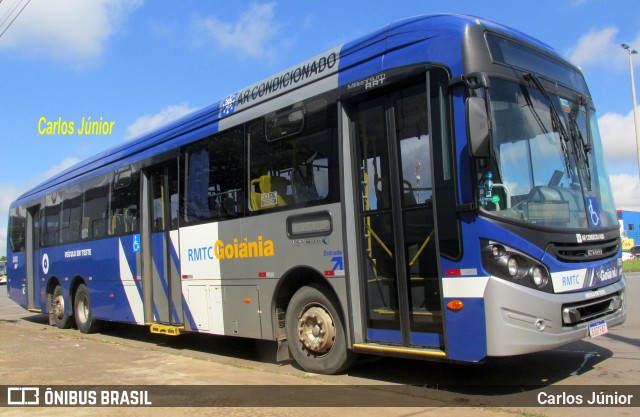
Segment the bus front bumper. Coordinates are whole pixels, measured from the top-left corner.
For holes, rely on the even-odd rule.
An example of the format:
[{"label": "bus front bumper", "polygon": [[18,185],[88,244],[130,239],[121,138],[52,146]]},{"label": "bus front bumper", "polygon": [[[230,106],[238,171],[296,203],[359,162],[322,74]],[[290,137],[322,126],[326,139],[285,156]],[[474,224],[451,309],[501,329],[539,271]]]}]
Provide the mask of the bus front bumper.
[{"label": "bus front bumper", "polygon": [[[626,301],[624,297],[626,283],[624,278],[612,284],[599,288],[595,291],[586,291],[568,294],[551,294],[535,290],[491,276],[485,291],[485,309],[487,328],[487,356],[510,356],[548,350],[589,336],[589,324],[604,320],[609,328],[622,324],[626,318]],[[604,305],[608,299],[615,300],[615,305],[619,305],[621,300],[621,307],[590,319],[573,324],[563,323],[563,310],[567,311],[569,306],[573,307],[591,303],[595,300],[602,300]]]}]

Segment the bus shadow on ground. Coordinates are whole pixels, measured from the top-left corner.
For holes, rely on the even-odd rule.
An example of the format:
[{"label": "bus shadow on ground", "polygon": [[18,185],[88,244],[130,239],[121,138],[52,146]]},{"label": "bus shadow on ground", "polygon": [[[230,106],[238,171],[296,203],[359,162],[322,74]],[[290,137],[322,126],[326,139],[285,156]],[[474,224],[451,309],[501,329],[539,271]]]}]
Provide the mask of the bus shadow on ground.
[{"label": "bus shadow on ground", "polygon": [[[570,377],[590,372],[600,363],[612,357],[614,353],[584,339],[555,349],[536,353],[509,357],[489,358],[481,364],[466,364],[361,355],[346,372],[348,376],[367,379],[368,383],[391,384],[428,388],[470,395],[506,395],[553,385]],[[175,337],[149,333],[149,327],[118,323],[108,323],[98,334],[124,344],[133,342],[150,343],[163,348],[180,351],[189,351],[190,355],[217,355],[223,363],[236,363],[240,361],[255,361],[267,364],[276,364],[276,342],[270,341],[192,333],[188,333]],[[22,318],[29,322],[48,325],[48,316],[41,314]],[[293,362],[289,362],[295,369],[302,370]]]},{"label": "bus shadow on ground", "polygon": [[[186,333],[179,336],[170,336],[150,333],[149,327],[123,323],[105,322],[102,329],[96,334],[124,344],[132,342],[150,343],[159,347],[182,351],[189,351],[195,354],[206,354],[219,356],[225,358],[224,362],[236,362],[241,360],[256,361],[272,364],[276,364],[276,343],[272,341],[251,339],[236,337],[194,333]],[[48,317],[45,313],[22,318],[24,320],[39,324],[48,325]],[[79,332],[75,328],[63,331]]]},{"label": "bus shadow on ground", "polygon": [[420,361],[403,359],[371,357],[356,362],[349,372],[352,376],[390,383],[439,389],[473,395],[496,395],[511,394],[553,385],[570,377],[590,372],[600,363],[612,357],[613,352],[585,340],[581,340],[552,350],[518,356],[489,358],[481,364],[466,364]]}]

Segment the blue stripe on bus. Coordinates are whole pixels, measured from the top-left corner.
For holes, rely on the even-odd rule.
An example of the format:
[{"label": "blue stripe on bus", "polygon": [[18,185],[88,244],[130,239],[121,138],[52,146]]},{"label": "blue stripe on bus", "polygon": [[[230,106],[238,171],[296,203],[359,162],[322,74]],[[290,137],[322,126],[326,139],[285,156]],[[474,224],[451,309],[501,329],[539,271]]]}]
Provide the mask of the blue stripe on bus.
[{"label": "blue stripe on bus", "polygon": [[183,292],[181,297],[182,301],[183,309],[184,320],[185,324],[188,324],[188,326],[185,326],[186,329],[194,332],[198,332],[199,330],[191,312],[189,306]]},{"label": "blue stripe on bus", "polygon": [[152,234],[152,257],[154,265],[158,273],[158,277],[163,289],[165,296],[168,296],[168,287],[165,272],[165,232],[161,232]]},{"label": "blue stripe on bus", "polygon": [[[461,21],[459,17],[445,16],[425,16],[416,18],[404,20],[393,24],[384,29],[367,36],[348,43],[343,46],[340,53],[340,65],[339,86],[343,86],[353,82],[389,69],[421,62],[446,62],[453,75],[463,73],[461,48],[463,38],[467,25],[475,23],[471,20]],[[419,62],[415,57],[422,57]]]},{"label": "blue stripe on bus", "polygon": [[[485,317],[484,298],[459,298],[465,304],[462,310],[454,312],[444,308],[445,323],[447,331],[447,356],[449,359],[456,360],[476,362],[481,360],[487,356]],[[444,298],[444,305],[454,299],[448,298]]]},{"label": "blue stripe on bus", "polygon": [[402,339],[401,332],[397,330],[375,329],[367,328],[367,341],[375,342],[376,341],[380,341],[397,343],[401,343]]},{"label": "blue stripe on bus", "polygon": [[[380,342],[402,343],[402,336],[400,330],[375,329],[367,328],[367,341],[371,342],[382,341]],[[431,346],[438,347],[443,346],[444,342],[443,335],[438,333],[425,333],[411,332],[410,335],[411,345]]]},{"label": "blue stripe on bus", "polygon": [[436,347],[440,347],[444,345],[444,339],[442,333],[426,333],[410,332],[410,339],[411,345],[415,345]]},{"label": "blue stripe on bus", "polygon": [[132,249],[133,245],[133,236],[127,235],[120,238],[123,248],[125,257],[131,273],[134,277],[138,276],[136,254]]},{"label": "blue stripe on bus", "polygon": [[[170,256],[172,261],[176,268],[177,274],[180,275],[180,263],[179,256],[175,249],[175,247],[170,240],[169,245],[170,251]],[[171,306],[173,317],[173,323],[183,323],[184,321],[183,317],[180,316],[176,307],[173,296],[172,295],[171,302]],[[176,279],[172,279],[172,283],[177,283],[177,288],[172,288],[172,292],[179,291],[182,295],[182,289],[181,278],[179,275]],[[182,300],[183,309],[185,304]],[[171,268],[170,264],[168,268]]]}]

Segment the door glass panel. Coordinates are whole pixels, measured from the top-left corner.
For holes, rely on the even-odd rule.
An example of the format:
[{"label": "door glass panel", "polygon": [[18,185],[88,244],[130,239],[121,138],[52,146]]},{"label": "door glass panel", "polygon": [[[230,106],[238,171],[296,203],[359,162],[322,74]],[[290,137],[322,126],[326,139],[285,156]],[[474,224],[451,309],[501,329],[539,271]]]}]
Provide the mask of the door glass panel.
[{"label": "door glass panel", "polygon": [[[175,167],[172,166],[154,171],[151,176],[152,188],[152,232],[166,231],[170,229],[174,230],[178,228],[178,215],[179,203],[177,171]],[[165,177],[168,173],[168,177],[165,183]],[[168,197],[166,188],[168,185]]]},{"label": "door glass panel", "polygon": [[[436,235],[433,194],[441,175],[439,170],[436,182],[433,176],[433,154],[444,155],[440,145],[433,147],[430,131],[435,132],[440,141],[439,128],[430,127],[428,90],[426,82],[416,80],[415,84],[408,84],[385,95],[369,99],[356,105],[354,119],[358,153],[361,236],[365,276],[367,340],[405,345],[443,347],[443,333],[438,263],[438,239]],[[448,161],[436,164],[446,176],[450,179],[450,165]]]},{"label": "door glass panel", "polygon": [[165,203],[165,197],[164,170],[160,169],[153,172],[151,179],[152,183],[152,232],[157,232],[166,230],[165,221],[165,211],[164,207]]},{"label": "door glass panel", "polygon": [[177,233],[169,231],[178,229],[179,197],[178,188],[177,167],[175,163],[166,166],[155,168],[149,173],[150,185],[150,195],[149,214],[151,235],[152,283],[153,304],[155,321],[163,323],[178,324],[182,323],[183,319],[181,284],[177,261],[179,249]]},{"label": "door glass panel", "polygon": [[395,136],[399,149],[402,196],[402,216],[404,227],[405,275],[409,291],[410,327],[411,332],[431,333],[440,331],[440,302],[436,253],[436,242],[434,229],[432,196],[433,186],[431,170],[431,154],[427,112],[426,87],[423,83],[400,90],[394,94]]},{"label": "door glass panel", "polygon": [[171,230],[175,230],[178,228],[179,206],[178,181],[177,168],[173,165],[167,168],[168,174],[169,208],[169,226]]},{"label": "door glass panel", "polygon": [[[371,329],[400,330],[400,324],[398,312],[398,297],[397,280],[394,255],[395,250],[393,220],[391,208],[390,171],[388,150],[385,103],[384,97],[361,103],[358,107],[356,123],[361,181],[361,215],[364,257],[366,261],[367,327]],[[369,335],[374,339],[378,337]]]}]

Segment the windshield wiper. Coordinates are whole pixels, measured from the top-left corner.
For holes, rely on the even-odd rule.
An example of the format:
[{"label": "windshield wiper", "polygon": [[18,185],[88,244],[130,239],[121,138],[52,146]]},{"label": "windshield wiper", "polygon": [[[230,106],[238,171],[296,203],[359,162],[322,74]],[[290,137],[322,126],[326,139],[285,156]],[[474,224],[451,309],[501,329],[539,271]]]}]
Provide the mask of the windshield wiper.
[{"label": "windshield wiper", "polygon": [[[567,146],[567,142],[569,142],[570,137],[566,131],[558,113],[551,99],[537,77],[531,73],[524,74],[524,79],[531,82],[541,93],[548,102],[550,108],[550,112],[552,123],[552,129],[558,132],[561,138],[560,144],[563,153],[567,177],[571,178],[571,167],[569,153]],[[526,91],[527,95],[526,97],[527,103],[542,129],[545,134],[549,134],[549,133],[534,107],[529,95],[529,91]]]},{"label": "windshield wiper", "polygon": [[[570,120],[573,136],[575,139],[580,141],[580,146],[574,142],[574,147],[580,150],[579,154],[579,158],[583,160],[585,165],[585,173],[587,189],[591,191],[591,173],[589,155],[592,149],[592,147],[589,135],[589,130],[587,126],[587,136],[586,141],[582,134],[582,133],[578,125],[577,118],[580,109],[584,104],[586,110],[586,98],[582,95],[578,95],[576,101],[573,106],[570,115]],[[585,117],[588,123],[588,112]]]}]

